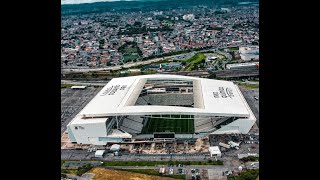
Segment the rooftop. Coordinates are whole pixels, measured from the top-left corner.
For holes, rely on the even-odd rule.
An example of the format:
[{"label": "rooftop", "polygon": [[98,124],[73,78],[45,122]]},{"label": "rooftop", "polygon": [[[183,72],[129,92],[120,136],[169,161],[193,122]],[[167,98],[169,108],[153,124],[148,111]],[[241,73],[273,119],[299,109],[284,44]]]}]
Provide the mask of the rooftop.
[{"label": "rooftop", "polygon": [[[226,116],[251,117],[251,111],[247,104],[238,87],[232,82],[184,76],[176,75],[171,75],[157,74],[155,75],[147,75],[118,78],[113,79],[93,98],[73,120],[81,121],[84,116],[89,120],[100,121],[103,119],[104,121],[108,120],[100,117],[106,117],[122,115],[144,115],[167,114],[184,114],[195,115],[193,114],[216,116]],[[193,81],[193,91],[194,107],[171,106],[151,105],[146,106],[140,105],[136,105],[136,102],[145,86],[146,82],[151,80],[178,81]]]},{"label": "rooftop", "polygon": [[214,154],[221,154],[221,152],[218,146],[211,146],[210,148],[209,146],[209,151],[211,155]]}]

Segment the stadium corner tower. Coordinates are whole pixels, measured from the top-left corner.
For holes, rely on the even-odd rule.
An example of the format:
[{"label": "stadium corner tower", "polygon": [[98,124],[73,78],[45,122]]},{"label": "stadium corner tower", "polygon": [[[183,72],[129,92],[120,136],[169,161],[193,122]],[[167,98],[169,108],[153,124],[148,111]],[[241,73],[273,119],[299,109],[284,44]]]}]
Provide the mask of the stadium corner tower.
[{"label": "stadium corner tower", "polygon": [[251,110],[239,89],[234,83],[225,81],[199,78],[175,75],[168,75],[158,74],[156,75],[147,75],[117,78],[112,79],[76,116],[67,126],[68,134],[70,141],[74,143],[83,144],[105,145],[109,142],[111,143],[129,141],[132,139],[151,139],[160,141],[181,140],[194,140],[210,134],[224,134],[239,133],[244,134],[248,133],[256,120]]}]

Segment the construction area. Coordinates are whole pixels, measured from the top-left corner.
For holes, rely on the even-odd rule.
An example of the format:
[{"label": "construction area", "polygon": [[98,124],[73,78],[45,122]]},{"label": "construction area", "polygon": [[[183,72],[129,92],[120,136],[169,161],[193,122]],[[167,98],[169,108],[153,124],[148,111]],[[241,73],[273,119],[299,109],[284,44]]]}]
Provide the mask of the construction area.
[{"label": "construction area", "polygon": [[[120,143],[120,149],[121,153],[129,154],[180,154],[199,153],[208,152],[209,146],[210,145],[209,141],[208,136],[206,137],[197,139],[196,141],[190,141],[192,142],[184,141],[161,142],[151,141],[140,141],[124,142]],[[61,139],[61,149],[79,149],[88,150],[91,148],[100,149],[104,149],[109,150],[111,146],[116,143],[109,143],[105,146],[89,145],[70,143],[68,137],[67,132],[63,132]]]}]

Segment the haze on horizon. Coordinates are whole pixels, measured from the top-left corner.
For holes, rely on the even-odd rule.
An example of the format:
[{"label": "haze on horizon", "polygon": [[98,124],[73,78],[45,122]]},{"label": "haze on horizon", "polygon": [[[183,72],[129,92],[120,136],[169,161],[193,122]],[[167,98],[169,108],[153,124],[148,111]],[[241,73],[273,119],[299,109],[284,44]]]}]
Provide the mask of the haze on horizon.
[{"label": "haze on horizon", "polygon": [[79,4],[88,3],[103,2],[108,2],[123,1],[140,1],[138,0],[61,0],[61,4],[63,5],[64,4]]}]

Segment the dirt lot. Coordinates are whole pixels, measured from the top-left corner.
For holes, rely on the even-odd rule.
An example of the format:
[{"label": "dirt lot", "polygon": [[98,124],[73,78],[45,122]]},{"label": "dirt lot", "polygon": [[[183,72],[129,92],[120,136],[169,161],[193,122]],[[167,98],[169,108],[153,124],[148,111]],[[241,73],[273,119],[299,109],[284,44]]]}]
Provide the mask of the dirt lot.
[{"label": "dirt lot", "polygon": [[94,168],[87,173],[92,173],[96,175],[93,178],[93,180],[175,180],[172,178],[163,177],[147,175],[138,173],[127,172],[125,171],[113,170],[102,168]]}]

